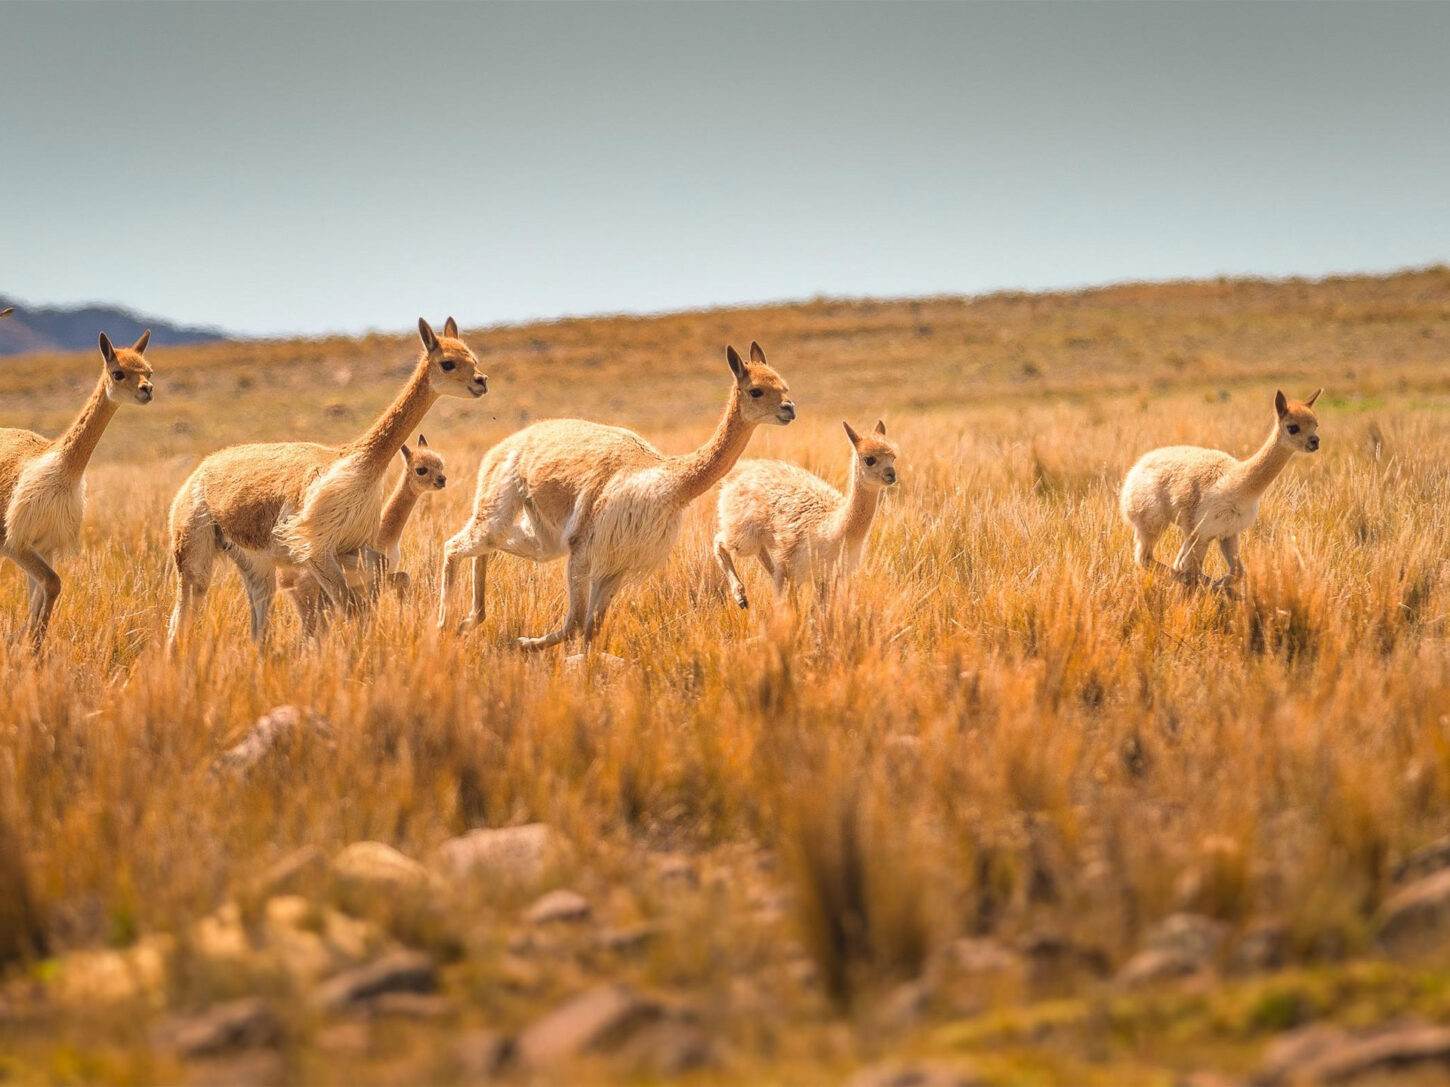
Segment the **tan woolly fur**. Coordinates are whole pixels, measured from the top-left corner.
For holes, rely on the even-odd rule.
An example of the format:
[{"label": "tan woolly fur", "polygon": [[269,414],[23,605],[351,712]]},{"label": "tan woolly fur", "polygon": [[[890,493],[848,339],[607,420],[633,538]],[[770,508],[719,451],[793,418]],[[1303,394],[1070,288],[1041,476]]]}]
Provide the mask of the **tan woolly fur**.
[{"label": "tan woolly fur", "polygon": [[23,569],[29,581],[29,603],[26,630],[34,649],[40,648],[63,584],[51,564],[55,556],[74,550],[79,541],[85,505],[85,470],[111,418],[122,403],[149,404],[153,397],[152,369],[143,356],[151,333],[147,329],[131,348],[116,348],[103,331],[98,338],[103,367],[96,387],[68,429],[54,441],[27,430],[0,428],[0,554]]},{"label": "tan woolly fur", "polygon": [[340,448],[298,441],[231,446],[206,458],[181,487],[173,503],[170,523],[176,581],[176,599],[167,642],[174,648],[208,587],[217,553],[225,552],[241,571],[250,607],[252,637],[260,643],[266,637],[278,566],[300,566],[317,582],[333,608],[348,613],[365,607],[367,598],[352,588],[341,566],[341,556],[377,542],[384,503],[383,485],[389,464],[433,404],[443,395],[477,399],[487,392],[487,382],[472,351],[459,339],[456,323],[449,317],[439,337],[422,317],[418,324],[422,351],[413,372],[394,401],[362,436]]},{"label": "tan woolly fur", "polygon": [[[339,557],[348,582],[354,592],[375,596],[384,584],[391,585],[399,595],[406,594],[411,584],[411,576],[400,568],[402,533],[420,498],[446,486],[446,467],[443,458],[428,446],[425,435],[419,434],[417,449],[402,445],[403,470],[383,507],[378,535],[374,543]],[[311,633],[319,627],[326,599],[320,584],[300,566],[286,566],[278,568],[278,587],[287,593],[299,615],[305,632]]]},{"label": "tan woolly fur", "polygon": [[1312,406],[1323,390],[1317,390],[1304,402],[1289,401],[1281,390],[1275,393],[1275,426],[1257,452],[1242,461],[1222,451],[1186,446],[1161,447],[1142,456],[1126,474],[1120,497],[1120,512],[1135,533],[1135,561],[1148,570],[1158,564],[1152,555],[1158,539],[1170,525],[1176,525],[1185,537],[1170,569],[1184,581],[1198,582],[1209,546],[1216,540],[1229,569],[1221,584],[1230,585],[1243,574],[1239,536],[1254,522],[1262,496],[1296,453],[1314,453],[1320,448],[1317,417]]},{"label": "tan woolly fur", "polygon": [[818,596],[824,596],[831,582],[846,576],[859,565],[883,489],[897,483],[898,447],[887,439],[884,421],[878,421],[873,433],[863,436],[842,422],[852,449],[848,489],[844,495],[819,477],[799,467],[779,460],[744,460],[726,477],[718,501],[714,555],[727,579],[734,601],[742,608],[749,607],[748,598],[731,556],[756,557],[772,580],[777,597],[784,594],[790,585],[815,582]]},{"label": "tan woolly fur", "polygon": [[461,561],[473,558],[473,603],[464,630],[484,620],[488,555],[498,550],[540,563],[567,557],[568,612],[560,628],[540,637],[518,639],[522,649],[544,649],[581,634],[587,644],[597,635],[613,597],[626,582],[649,574],[664,563],[680,532],[684,511],[735,466],[757,424],[789,424],[796,416],[785,380],[769,366],[759,345],[752,342],[748,363],[730,346],[726,355],[733,379],[725,411],[709,441],[690,453],[668,457],[631,430],[572,419],[542,421],[514,434],[491,449],[480,466],[474,508],[468,524],[446,543],[438,618],[440,629],[448,623],[449,598]]}]

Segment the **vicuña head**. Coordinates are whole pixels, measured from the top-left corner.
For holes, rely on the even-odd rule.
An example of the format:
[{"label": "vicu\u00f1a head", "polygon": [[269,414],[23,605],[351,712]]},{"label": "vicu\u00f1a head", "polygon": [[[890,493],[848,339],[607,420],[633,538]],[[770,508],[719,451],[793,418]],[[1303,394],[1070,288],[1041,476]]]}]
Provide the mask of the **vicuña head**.
[{"label": "vicu\u00f1a head", "polygon": [[420,317],[418,323],[420,338],[429,364],[428,379],[431,390],[438,395],[475,398],[483,396],[487,391],[487,377],[480,371],[477,357],[458,337],[457,324],[451,316],[445,320],[443,335],[439,337],[424,318]]},{"label": "vicu\u00f1a head", "polygon": [[763,351],[755,341],[751,343],[749,363],[743,361],[733,346],[727,346],[727,361],[737,383],[740,413],[744,421],[753,424],[787,425],[796,418],[796,411],[785,382],[775,370],[768,365]]},{"label": "vicu\u00f1a head", "polygon": [[400,449],[406,468],[405,478],[408,489],[418,496],[446,486],[445,464],[442,457],[430,449],[425,436],[419,433],[417,449],[411,448],[405,443]]},{"label": "vicu\u00f1a head", "polygon": [[1289,401],[1281,390],[1275,393],[1275,406],[1278,418],[1278,430],[1280,443],[1294,452],[1316,453],[1321,445],[1318,433],[1318,417],[1311,408],[1322,392],[1322,388],[1317,390],[1303,402]]},{"label": "vicu\u00f1a head", "polygon": [[153,398],[152,369],[142,355],[149,342],[150,330],[146,330],[131,348],[116,348],[105,332],[99,334],[99,347],[105,366],[106,396],[111,402],[119,404],[131,402],[148,405]]},{"label": "vicu\u00f1a head", "polygon": [[886,439],[885,423],[879,419],[873,432],[864,437],[856,432],[847,421],[843,421],[843,427],[856,453],[856,472],[861,485],[878,490],[893,485],[897,482],[896,460],[899,454],[896,444]]}]

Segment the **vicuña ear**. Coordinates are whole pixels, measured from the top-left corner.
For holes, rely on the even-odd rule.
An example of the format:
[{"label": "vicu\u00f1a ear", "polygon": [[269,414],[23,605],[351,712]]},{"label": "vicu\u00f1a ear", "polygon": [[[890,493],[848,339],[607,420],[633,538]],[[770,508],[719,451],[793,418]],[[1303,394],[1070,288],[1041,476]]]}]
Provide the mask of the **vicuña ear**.
[{"label": "vicu\u00f1a ear", "polygon": [[406,463],[410,463],[412,456],[412,451],[406,443],[403,443],[400,449],[401,454]]},{"label": "vicu\u00f1a ear", "polygon": [[757,342],[752,341],[750,351],[750,356],[753,363],[766,364],[766,357],[763,351]]},{"label": "vicu\u00f1a ear", "polygon": [[149,342],[149,338],[152,331],[148,329],[140,336],[133,346],[133,350],[138,354],[143,353]]},{"label": "vicu\u00f1a ear", "polygon": [[1306,406],[1312,406],[1323,391],[1321,387],[1314,392],[1305,402]]},{"label": "vicu\u00f1a ear", "polygon": [[114,362],[116,358],[115,350],[111,341],[105,332],[99,333],[99,348],[104,360],[108,363]]},{"label": "vicu\u00f1a ear", "polygon": [[727,360],[731,370],[737,381],[743,382],[747,375],[748,371],[738,352],[731,346],[727,346]]},{"label": "vicu\u00f1a ear", "polygon": [[854,446],[859,446],[861,439],[859,435],[851,426],[849,422],[843,421],[843,427],[848,438]]},{"label": "vicu\u00f1a ear", "polygon": [[420,338],[423,345],[427,351],[432,352],[438,348],[438,340],[432,328],[424,318],[420,317],[418,322],[418,326]]},{"label": "vicu\u00f1a ear", "polygon": [[886,435],[886,428],[883,420],[878,420],[878,421],[875,427],[875,433],[882,436]]},{"label": "vicu\u00f1a ear", "polygon": [[444,331],[444,335],[451,338],[458,338],[458,327],[453,317],[449,316],[445,322]]},{"label": "vicu\u00f1a ear", "polygon": [[1276,391],[1275,401],[1275,405],[1278,416],[1282,417],[1286,415],[1288,410],[1287,405],[1287,399],[1282,391]]},{"label": "vicu\u00f1a ear", "polygon": [[424,435],[421,433],[419,434],[418,443],[419,447],[424,448],[428,447],[428,444]]}]

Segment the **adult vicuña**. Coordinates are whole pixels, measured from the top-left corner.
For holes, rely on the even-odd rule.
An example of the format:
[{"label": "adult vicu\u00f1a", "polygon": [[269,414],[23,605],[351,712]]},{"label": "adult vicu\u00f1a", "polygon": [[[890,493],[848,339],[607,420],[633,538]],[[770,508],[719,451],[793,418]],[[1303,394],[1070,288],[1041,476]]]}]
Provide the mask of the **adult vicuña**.
[{"label": "adult vicu\u00f1a", "polygon": [[457,326],[450,316],[440,338],[421,317],[418,324],[423,350],[414,371],[397,397],[367,432],[349,444],[337,447],[301,442],[238,445],[214,453],[203,461],[178,491],[171,510],[171,531],[178,592],[167,641],[174,647],[197,604],[204,598],[219,550],[230,556],[241,571],[251,610],[251,633],[258,642],[265,638],[278,565],[299,565],[315,578],[331,603],[345,612],[360,608],[365,598],[352,590],[341,567],[340,556],[374,542],[379,532],[386,467],[440,395],[479,398],[488,387],[473,352],[457,337]]},{"label": "adult vicu\u00f1a", "polygon": [[461,560],[473,557],[473,605],[465,629],[484,619],[488,555],[497,550],[542,563],[567,555],[568,612],[561,628],[542,637],[518,639],[522,648],[543,649],[582,633],[586,643],[597,634],[611,600],[625,581],[648,574],[664,562],[679,533],[685,508],[727,473],[742,454],[755,427],[762,423],[787,424],[796,416],[785,381],[767,363],[759,344],[752,343],[749,364],[730,346],[726,356],[734,378],[726,409],[710,440],[691,453],[667,457],[631,430],[572,419],[542,421],[510,436],[489,451],[481,465],[473,512],[467,525],[446,543],[438,621],[441,628],[447,624],[449,597]]},{"label": "adult vicu\u00f1a", "polygon": [[1171,569],[1184,580],[1198,581],[1209,545],[1216,539],[1229,569],[1223,583],[1240,576],[1243,569],[1239,553],[1239,536],[1254,521],[1262,495],[1297,452],[1316,452],[1320,446],[1317,417],[1311,407],[1322,391],[1317,389],[1304,403],[1292,402],[1280,390],[1275,397],[1277,417],[1273,430],[1257,452],[1243,461],[1218,450],[1185,446],[1164,447],[1145,454],[1127,473],[1120,497],[1120,511],[1135,533],[1135,559],[1143,567],[1152,569],[1155,543],[1169,525],[1177,525],[1185,536]]},{"label": "adult vicu\u00f1a", "polygon": [[50,564],[52,556],[73,549],[79,542],[85,499],[84,471],[103,433],[120,404],[130,402],[146,404],[152,400],[152,369],[143,356],[151,332],[147,329],[131,348],[115,348],[103,331],[98,338],[104,367],[96,388],[68,429],[54,441],[26,430],[0,428],[0,554],[19,565],[30,581],[27,626],[33,648],[40,648],[63,583]]},{"label": "adult vicu\u00f1a", "polygon": [[845,495],[805,469],[777,460],[744,460],[726,479],[718,500],[718,532],[714,541],[715,556],[741,609],[748,607],[748,598],[732,559],[732,552],[744,557],[756,556],[772,579],[777,596],[784,593],[788,584],[814,579],[822,596],[829,581],[848,574],[859,564],[882,489],[897,483],[897,446],[886,438],[885,423],[879,420],[873,433],[864,437],[842,422],[853,449],[850,481]]},{"label": "adult vicu\u00f1a", "polygon": [[[409,575],[400,569],[400,541],[407,522],[421,497],[446,485],[445,465],[442,457],[429,448],[425,437],[420,432],[416,451],[405,444],[401,448],[403,471],[383,507],[378,535],[373,544],[341,556],[340,561],[352,591],[374,596],[386,581],[400,594],[406,593],[411,583]],[[310,633],[316,629],[321,619],[325,596],[319,582],[299,566],[283,566],[278,570],[278,586],[287,593],[299,615],[304,631]]]}]

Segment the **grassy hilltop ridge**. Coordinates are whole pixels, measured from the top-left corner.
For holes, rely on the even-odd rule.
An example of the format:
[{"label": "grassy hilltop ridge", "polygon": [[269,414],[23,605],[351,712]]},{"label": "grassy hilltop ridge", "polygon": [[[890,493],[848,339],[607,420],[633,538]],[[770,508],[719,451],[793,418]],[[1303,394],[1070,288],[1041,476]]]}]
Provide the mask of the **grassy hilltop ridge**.
[{"label": "grassy hilltop ridge", "polygon": [[[58,565],[66,584],[42,661],[7,640],[24,615],[23,579],[8,565],[0,579],[0,887],[0,1079],[153,1082],[205,1076],[301,1082],[607,1081],[836,1082],[891,1055],[970,1069],[982,1082],[1166,1082],[1199,1069],[1246,1075],[1286,1029],[1364,1030],[1402,1019],[1450,1025],[1450,960],[1434,907],[1398,926],[1395,897],[1441,863],[1416,851],[1450,833],[1450,268],[1375,277],[1131,285],[1068,293],[794,305],[464,330],[490,379],[482,402],[439,401],[422,429],[448,463],[449,489],[423,501],[402,543],[415,594],[306,647],[282,601],[275,644],[259,657],[247,638],[240,582],[219,564],[194,657],[172,665],[161,652],[171,600],[165,521],[171,496],[201,455],[230,441],[350,438],[388,402],[416,357],[416,336],[154,347],[156,403],[119,411],[91,463],[84,549]],[[748,456],[784,456],[843,484],[848,450],[839,422],[886,423],[902,451],[902,482],[882,503],[864,567],[845,595],[820,612],[769,609],[762,572],[743,569],[756,609],[736,610],[710,555],[714,494],[697,503],[667,569],[617,599],[598,662],[518,655],[511,639],[551,628],[563,610],[562,568],[495,559],[486,625],[465,637],[433,629],[441,543],[465,521],[482,452],[526,421],[562,414],[633,426],[669,453],[692,448],[712,430],[729,388],[723,347],[756,340],[791,386],[800,420],[755,433]],[[1319,385],[1322,453],[1296,458],[1268,494],[1243,546],[1249,581],[1241,599],[1187,591],[1135,568],[1115,498],[1124,470],[1148,447],[1184,442],[1250,453],[1271,427],[1275,387],[1301,399]],[[0,364],[0,424],[58,432],[94,383],[98,358],[27,355]],[[437,1001],[329,1005],[317,995],[331,973],[407,948],[425,955]],[[554,844],[538,871],[454,872],[437,850],[470,829],[548,824]],[[628,984],[635,1004],[558,1065],[543,1061],[540,1022],[574,996]],[[265,712],[290,703],[327,722],[287,739],[249,775],[210,768]],[[252,1029],[205,1053],[176,1043],[177,1021],[245,996],[260,996]],[[327,866],[356,841],[379,841],[425,866],[381,892]],[[577,891],[589,906],[584,920],[530,921],[530,905],[553,889]],[[290,856],[302,904],[267,890],[267,872]],[[488,1037],[520,1039],[515,1057],[494,1061]]]}]

